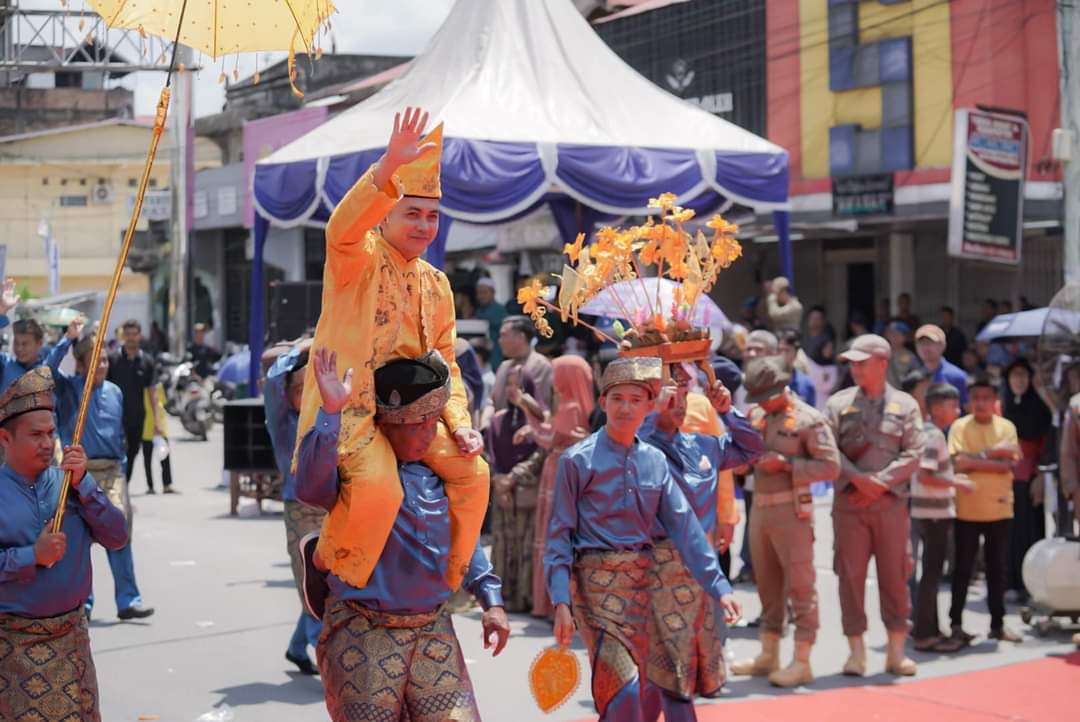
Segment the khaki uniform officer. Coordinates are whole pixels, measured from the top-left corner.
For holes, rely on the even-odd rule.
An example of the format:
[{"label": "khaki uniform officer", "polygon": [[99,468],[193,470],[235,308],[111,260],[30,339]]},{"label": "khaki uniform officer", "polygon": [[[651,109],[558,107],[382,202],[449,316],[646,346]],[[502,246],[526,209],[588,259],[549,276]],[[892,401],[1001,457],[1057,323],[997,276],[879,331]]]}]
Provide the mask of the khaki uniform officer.
[{"label": "khaki uniform officer", "polygon": [[[755,659],[736,662],[731,669],[735,674],[766,675],[775,687],[793,687],[814,682],[809,658],[818,627],[818,609],[813,558],[813,505],[810,489],[811,482],[835,480],[840,472],[840,454],[823,414],[799,399],[789,388],[791,375],[780,358],[768,357],[749,362],[744,381],[750,402],[758,404],[750,410],[751,423],[763,436],[767,452],[754,466],[755,491],[748,535],[762,610],[761,632],[762,652]],[[779,643],[784,629],[787,598],[792,605],[796,647],[793,662],[783,670],[779,670]]]},{"label": "khaki uniform officer", "polygon": [[857,337],[841,358],[849,362],[856,386],[836,392],[827,402],[826,415],[841,453],[842,467],[834,498],[834,566],[839,582],[843,630],[852,652],[843,669],[844,674],[861,677],[867,672],[863,635],[867,628],[865,609],[865,585],[870,556],[875,558],[882,619],[888,632],[886,672],[907,676],[916,674],[916,664],[904,655],[911,601],[907,581],[913,569],[907,496],[910,479],[919,467],[924,444],[920,411],[915,398],[886,384],[886,376],[891,350],[885,339],[872,333]]}]

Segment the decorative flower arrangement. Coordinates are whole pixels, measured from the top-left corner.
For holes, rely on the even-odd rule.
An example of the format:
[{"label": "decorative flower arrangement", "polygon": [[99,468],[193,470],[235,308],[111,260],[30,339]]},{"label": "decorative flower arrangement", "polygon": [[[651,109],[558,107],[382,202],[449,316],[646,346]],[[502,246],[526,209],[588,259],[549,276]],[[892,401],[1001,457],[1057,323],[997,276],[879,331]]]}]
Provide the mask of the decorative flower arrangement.
[{"label": "decorative flower arrangement", "polygon": [[[558,312],[562,318],[587,327],[599,336],[620,346],[623,350],[669,343],[708,339],[708,330],[694,327],[691,322],[694,307],[701,294],[711,291],[721,270],[728,268],[743,252],[735,236],[739,228],[715,214],[706,226],[713,231],[711,241],[701,229],[693,236],[683,226],[695,216],[694,210],[677,207],[674,194],[666,193],[649,201],[649,207],[659,209],[659,222],[650,216],[643,225],[622,229],[606,227],[599,231],[592,246],[584,246],[585,234],[579,234],[574,243],[565,245],[564,252],[571,261],[557,277],[561,279],[557,306],[545,300],[546,288],[539,278],[519,290],[517,299],[544,337],[552,337],[553,331],[546,317],[548,308]],[[611,294],[629,327],[617,320],[614,325],[616,339],[579,319],[579,309],[603,290],[616,283],[636,280],[641,283],[629,303],[617,293]],[[643,280],[642,267],[656,266],[656,276],[677,282],[673,302],[668,308],[662,305],[659,283],[654,294],[649,293]]]}]

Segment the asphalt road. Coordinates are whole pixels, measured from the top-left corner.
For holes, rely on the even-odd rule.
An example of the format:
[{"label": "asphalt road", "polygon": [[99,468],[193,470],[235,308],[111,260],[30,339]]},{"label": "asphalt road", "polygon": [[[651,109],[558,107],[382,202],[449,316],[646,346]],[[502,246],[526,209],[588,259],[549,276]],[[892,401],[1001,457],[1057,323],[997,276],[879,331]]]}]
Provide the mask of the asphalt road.
[{"label": "asphalt road", "polygon": [[[228,490],[221,488],[222,434],[217,428],[207,442],[195,442],[173,423],[173,473],[180,496],[148,496],[140,458],[131,486],[135,508],[134,551],[138,579],[145,602],[158,610],[151,619],[119,623],[109,592],[113,585],[104,553],[99,547],[94,551],[95,585],[98,600],[91,631],[105,722],[132,722],[141,719],[189,722],[209,713],[239,722],[303,722],[327,719],[319,679],[301,676],[282,658],[300,608],[288,564],[280,504],[266,503],[260,515],[253,502],[243,500],[238,518],[228,515]],[[478,610],[454,618],[485,721],[580,720],[595,719],[588,691],[588,662],[580,643],[576,646],[584,678],[575,696],[550,716],[541,714],[530,698],[526,678],[531,660],[552,641],[549,624],[523,616],[512,617],[513,632],[508,648],[495,660],[482,649]],[[841,632],[836,583],[831,567],[831,536],[827,500],[818,501],[816,554],[822,627],[812,660],[818,679],[812,690],[830,689],[854,683],[838,674],[847,652]],[[1072,651],[1066,632],[1059,631],[1042,640],[1016,618],[1017,609],[1011,606],[1008,624],[1027,636],[1022,644],[999,644],[983,640],[954,658],[913,655],[920,663],[919,678],[962,673]],[[772,690],[764,680],[732,679],[723,698],[706,704],[738,704],[739,700],[812,691],[782,692]],[[871,676],[857,684],[894,683],[883,674],[885,633],[880,621],[872,616],[868,640]],[[972,590],[965,627],[984,636],[988,626],[982,583]],[[756,649],[756,630],[738,627],[732,631],[728,655],[745,656]],[[748,618],[756,618],[760,607],[752,587],[737,588]],[[870,580],[867,609],[877,610],[876,588]],[[791,654],[790,634],[782,647],[785,659]],[[941,610],[946,611],[948,592],[941,590]]]}]

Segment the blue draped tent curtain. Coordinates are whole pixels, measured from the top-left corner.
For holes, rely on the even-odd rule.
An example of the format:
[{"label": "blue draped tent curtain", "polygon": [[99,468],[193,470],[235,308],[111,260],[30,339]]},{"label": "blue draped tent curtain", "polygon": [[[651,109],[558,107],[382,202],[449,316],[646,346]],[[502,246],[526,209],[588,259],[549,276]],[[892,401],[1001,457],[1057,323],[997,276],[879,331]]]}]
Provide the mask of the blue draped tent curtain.
[{"label": "blue draped tent curtain", "polygon": [[[680,203],[704,215],[731,203],[774,211],[783,274],[792,280],[788,205],[788,159],[786,153],[760,153],[480,141],[448,137],[442,159],[442,215],[439,232],[425,258],[438,268],[444,266],[446,239],[454,219],[477,224],[506,223],[535,211],[541,204],[548,204],[564,242],[571,243],[577,234],[625,215],[647,214],[649,198],[665,191],[675,193]],[[324,223],[335,206],[364,172],[383,154],[380,147],[344,156],[256,166],[252,192],[256,209],[249,328],[251,355],[251,388],[256,389],[264,343],[263,251],[270,224],[285,227]],[[551,194],[553,184],[562,190]]]}]

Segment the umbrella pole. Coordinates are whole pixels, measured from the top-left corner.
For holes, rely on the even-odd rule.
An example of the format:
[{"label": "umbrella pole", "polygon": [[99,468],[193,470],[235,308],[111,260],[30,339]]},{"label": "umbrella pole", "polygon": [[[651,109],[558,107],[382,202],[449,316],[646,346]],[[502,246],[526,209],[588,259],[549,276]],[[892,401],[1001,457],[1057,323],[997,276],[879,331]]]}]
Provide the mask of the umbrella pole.
[{"label": "umbrella pole", "polygon": [[[151,140],[131,216],[100,318],[90,361],[86,368],[86,378],[71,444],[75,446],[80,444],[84,427],[109,320],[142,207],[161,137],[165,129],[171,94],[171,82],[176,63],[176,58],[188,0],[183,0],[178,20],[166,83],[159,96]],[[52,533],[60,533],[73,474],[67,471],[64,475],[52,524]]]},{"label": "umbrella pole", "polygon": [[[89,403],[111,313],[138,221],[161,136],[164,130],[171,93],[170,87],[166,85],[162,90],[158,103],[153,132],[142,176],[138,188],[135,203],[104,305],[90,360],[86,368],[86,378],[71,445],[76,446],[80,444],[86,421]],[[59,533],[72,480],[72,472],[66,471],[64,477],[52,526],[52,533]]]}]

